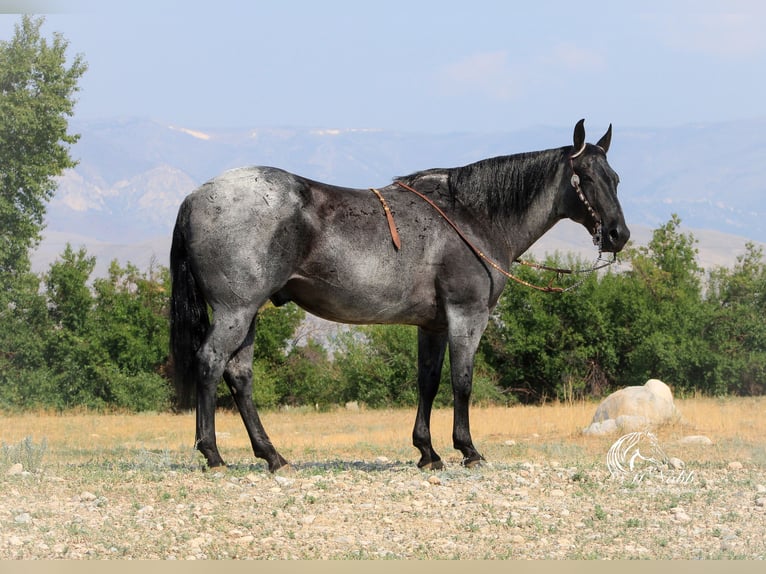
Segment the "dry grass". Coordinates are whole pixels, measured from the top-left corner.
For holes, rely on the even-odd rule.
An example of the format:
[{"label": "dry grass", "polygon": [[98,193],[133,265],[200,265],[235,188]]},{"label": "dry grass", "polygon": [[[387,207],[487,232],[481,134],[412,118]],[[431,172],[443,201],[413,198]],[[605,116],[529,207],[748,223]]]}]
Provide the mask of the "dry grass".
[{"label": "dry grass", "polygon": [[[0,442],[9,445],[29,438],[47,443],[47,457],[57,462],[75,462],[139,451],[193,452],[194,414],[116,414],[102,415],[86,413],[64,414],[38,413],[0,416]],[[287,458],[294,461],[367,460],[380,456],[401,460],[415,460],[417,452],[409,444],[415,409],[349,411],[339,409],[331,412],[293,411],[264,413],[262,418],[273,442]],[[581,436],[580,430],[589,424],[596,405],[590,402],[528,406],[472,408],[471,423],[475,443],[489,460],[499,460],[521,456],[566,459],[573,457],[601,457],[615,437],[594,438]],[[682,422],[659,430],[661,444],[674,445],[681,436],[703,434],[715,441],[713,447],[697,448],[693,453],[698,460],[750,460],[766,464],[766,446],[762,443],[766,432],[766,398],[734,398],[728,399],[694,398],[675,401],[684,418]],[[247,434],[237,414],[223,411],[216,414],[219,445],[226,460],[233,462],[253,461]],[[458,453],[451,448],[452,409],[434,411],[432,427],[435,448],[449,461],[458,461]]]}]

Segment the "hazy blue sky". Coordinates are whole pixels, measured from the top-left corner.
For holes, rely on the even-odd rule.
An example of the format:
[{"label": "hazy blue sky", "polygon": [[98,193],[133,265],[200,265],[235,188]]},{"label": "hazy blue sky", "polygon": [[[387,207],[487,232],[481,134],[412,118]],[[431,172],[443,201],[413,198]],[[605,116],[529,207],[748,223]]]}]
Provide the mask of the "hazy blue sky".
[{"label": "hazy blue sky", "polygon": [[[122,116],[150,117],[187,128],[281,126],[380,128],[413,131],[504,131],[538,125],[569,126],[582,116],[596,129],[611,122],[618,126],[655,127],[766,116],[766,3],[761,0],[523,1],[444,0],[316,1],[157,0],[82,2],[59,0],[0,1],[4,12],[17,10],[19,5],[49,12],[44,32],[60,31],[70,42],[70,52],[83,54],[91,67],[84,78],[76,117],[87,119]],[[0,38],[7,40],[20,16],[0,13]]]}]

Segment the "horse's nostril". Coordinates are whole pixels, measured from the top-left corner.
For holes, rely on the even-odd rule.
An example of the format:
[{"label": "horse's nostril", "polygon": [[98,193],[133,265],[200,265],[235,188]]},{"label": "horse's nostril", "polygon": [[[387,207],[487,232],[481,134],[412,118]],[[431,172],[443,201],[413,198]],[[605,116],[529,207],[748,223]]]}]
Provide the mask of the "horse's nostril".
[{"label": "horse's nostril", "polygon": [[615,229],[614,229],[609,232],[609,236],[612,241],[615,242],[619,239],[619,232]]}]

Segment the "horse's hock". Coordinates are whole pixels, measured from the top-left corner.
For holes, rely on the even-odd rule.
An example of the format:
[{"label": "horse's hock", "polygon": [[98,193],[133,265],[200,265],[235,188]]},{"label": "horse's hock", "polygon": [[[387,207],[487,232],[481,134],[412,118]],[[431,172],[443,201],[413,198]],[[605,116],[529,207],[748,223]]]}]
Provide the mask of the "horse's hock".
[{"label": "horse's hock", "polygon": [[617,431],[624,432],[636,431],[671,423],[676,421],[680,418],[680,414],[675,407],[671,390],[665,383],[657,379],[650,379],[642,386],[632,386],[621,389],[611,394],[603,400],[597,409],[590,425],[582,431],[587,435],[607,435]]}]

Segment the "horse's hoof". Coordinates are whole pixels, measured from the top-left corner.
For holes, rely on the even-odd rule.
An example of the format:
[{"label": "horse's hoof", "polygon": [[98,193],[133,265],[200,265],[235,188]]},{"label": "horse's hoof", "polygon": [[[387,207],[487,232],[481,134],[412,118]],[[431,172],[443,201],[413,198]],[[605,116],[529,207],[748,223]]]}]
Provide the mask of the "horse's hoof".
[{"label": "horse's hoof", "polygon": [[467,458],[462,461],[462,466],[469,468],[478,468],[482,466],[484,461],[483,456],[478,458]]},{"label": "horse's hoof", "polygon": [[287,463],[271,471],[274,475],[289,476],[294,476],[297,472],[296,470],[291,464]]},{"label": "horse's hoof", "polygon": [[444,469],[444,464],[442,460],[437,460],[419,466],[420,469],[425,471],[432,470],[440,470]]}]

